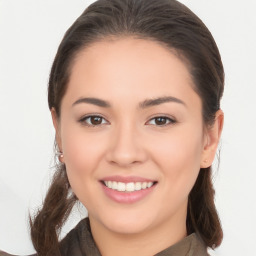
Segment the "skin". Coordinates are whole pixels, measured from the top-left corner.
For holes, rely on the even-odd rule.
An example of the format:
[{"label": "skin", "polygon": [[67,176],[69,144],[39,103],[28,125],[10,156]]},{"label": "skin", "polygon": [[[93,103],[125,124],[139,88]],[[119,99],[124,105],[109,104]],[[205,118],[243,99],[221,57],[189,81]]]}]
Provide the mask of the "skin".
[{"label": "skin", "polygon": [[[222,129],[223,119],[223,114],[220,109],[216,114],[216,121],[212,127],[205,126],[202,119],[202,103],[200,98],[193,88],[193,82],[187,67],[176,55],[156,42],[148,40],[129,38],[120,38],[97,42],[82,50],[78,55],[73,64],[67,91],[62,100],[60,118],[56,117],[55,109],[52,109],[53,122],[56,130],[58,146],[63,153],[61,161],[65,163],[69,180],[73,191],[88,210],[93,237],[103,256],[128,255],[153,255],[183,239],[186,235],[186,217],[188,196],[195,182],[201,167],[207,167],[212,164]],[[127,176],[137,176],[158,181],[152,192],[140,201],[130,204],[124,204],[115,202],[106,196],[99,181],[105,177],[114,175]],[[152,99],[169,96],[174,97],[183,103],[172,101],[140,109],[140,103],[148,99]],[[83,102],[72,105],[78,100],[85,97],[98,98],[109,102],[111,107],[102,107]],[[81,120],[85,115],[99,115],[103,117],[97,126],[90,126],[90,118]],[[153,118],[166,116],[161,125]]]}]

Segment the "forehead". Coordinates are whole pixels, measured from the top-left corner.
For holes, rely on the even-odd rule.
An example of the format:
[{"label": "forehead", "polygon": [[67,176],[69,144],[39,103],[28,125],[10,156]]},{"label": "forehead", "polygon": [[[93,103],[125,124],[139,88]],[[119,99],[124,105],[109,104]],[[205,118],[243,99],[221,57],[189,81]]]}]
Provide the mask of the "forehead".
[{"label": "forehead", "polygon": [[193,89],[194,85],[189,71],[185,62],[180,59],[175,52],[157,42],[150,40],[130,38],[119,38],[95,42],[78,53],[72,65],[67,94],[71,94],[73,97],[92,96],[98,95],[104,98],[126,97],[130,96],[135,99],[141,97],[149,98],[171,94],[175,97],[195,93]]}]

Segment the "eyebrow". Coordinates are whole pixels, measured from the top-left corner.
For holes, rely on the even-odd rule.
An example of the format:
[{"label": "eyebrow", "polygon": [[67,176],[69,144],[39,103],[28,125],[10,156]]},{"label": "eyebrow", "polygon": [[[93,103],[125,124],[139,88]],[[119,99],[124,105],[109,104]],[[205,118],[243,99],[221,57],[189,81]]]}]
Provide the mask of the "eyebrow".
[{"label": "eyebrow", "polygon": [[101,99],[95,98],[89,97],[91,98],[81,98],[76,101],[71,105],[74,106],[81,103],[86,103],[95,105],[101,107],[107,108],[111,107],[111,104],[110,103],[106,101]]},{"label": "eyebrow", "polygon": [[171,102],[178,103],[183,105],[186,106],[185,102],[184,102],[181,100],[175,97],[170,96],[166,96],[164,97],[160,97],[153,99],[147,99],[140,103],[139,106],[139,107],[143,109],[149,107],[159,105],[164,103]]},{"label": "eyebrow", "polygon": [[[159,105],[165,103],[172,102],[181,104],[185,106],[186,106],[185,102],[175,97],[169,96],[163,96],[165,97],[160,97],[152,99],[147,99],[140,103],[139,104],[139,108],[144,109],[150,107]],[[85,103],[95,105],[100,107],[109,108],[111,107],[111,104],[107,101],[97,98],[91,97],[87,97],[85,98],[81,98],[76,101],[71,105],[74,106],[81,103]]]}]

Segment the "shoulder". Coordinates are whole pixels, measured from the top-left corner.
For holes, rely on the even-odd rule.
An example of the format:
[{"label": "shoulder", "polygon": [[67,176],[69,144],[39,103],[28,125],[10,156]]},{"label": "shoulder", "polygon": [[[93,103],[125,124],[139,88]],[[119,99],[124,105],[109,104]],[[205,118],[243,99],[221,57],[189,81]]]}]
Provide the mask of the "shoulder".
[{"label": "shoulder", "polygon": [[209,256],[208,252],[207,251],[207,247],[203,240],[202,239],[200,235],[201,234],[195,233],[193,235],[193,239],[191,245],[191,251],[193,256]]},{"label": "shoulder", "polygon": [[[65,256],[74,255],[78,256],[91,255],[98,255],[97,253],[93,253],[98,251],[91,234],[89,220],[87,217],[79,222],[75,228],[74,228],[60,241],[59,246],[61,254],[61,255]],[[8,253],[1,251],[0,252],[0,256],[18,256],[16,255],[8,254]],[[25,255],[28,256],[35,256],[38,254],[34,254],[32,255]]]},{"label": "shoulder", "polygon": [[166,256],[177,255],[196,256],[209,256],[207,252],[207,248],[200,236],[195,233],[192,233],[180,241],[164,250],[155,255],[158,256]]},{"label": "shoulder", "polygon": [[60,245],[60,250],[63,255],[71,255],[73,254],[78,256],[82,255],[82,254],[78,252],[82,250],[80,248],[81,240],[81,233],[84,228],[84,227],[86,224],[86,219],[85,219],[81,221],[80,221],[75,228],[74,228],[61,240]]},{"label": "shoulder", "polygon": [[0,256],[15,256],[2,251],[0,251]]},{"label": "shoulder", "polygon": [[[0,251],[0,256],[18,256],[16,255],[9,254],[3,251]],[[26,255],[29,256],[36,256],[36,254],[32,254],[34,255]]]},{"label": "shoulder", "polygon": [[100,254],[92,236],[90,227],[89,218],[87,217],[79,222],[76,227],[69,232],[66,236],[60,243],[60,248],[61,254],[65,256],[72,255],[80,256],[85,255],[92,255],[96,256]]}]

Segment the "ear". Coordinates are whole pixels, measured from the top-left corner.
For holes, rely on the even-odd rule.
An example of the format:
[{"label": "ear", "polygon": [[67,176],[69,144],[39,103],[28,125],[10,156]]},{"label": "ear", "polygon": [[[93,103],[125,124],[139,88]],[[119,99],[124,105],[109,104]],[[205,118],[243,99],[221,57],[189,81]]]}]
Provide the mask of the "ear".
[{"label": "ear", "polygon": [[60,151],[63,152],[62,150],[62,146],[60,132],[60,122],[55,109],[53,107],[51,110],[52,121],[55,129],[55,136],[56,142]]},{"label": "ear", "polygon": [[215,115],[215,120],[213,125],[208,128],[205,129],[204,147],[203,150],[200,167],[202,168],[206,168],[212,165],[213,162],[215,157],[221,135],[223,127],[224,119],[224,114],[222,110],[218,110]]}]

